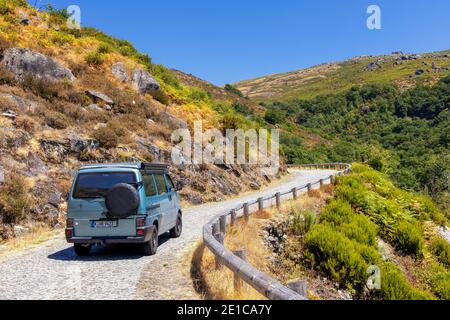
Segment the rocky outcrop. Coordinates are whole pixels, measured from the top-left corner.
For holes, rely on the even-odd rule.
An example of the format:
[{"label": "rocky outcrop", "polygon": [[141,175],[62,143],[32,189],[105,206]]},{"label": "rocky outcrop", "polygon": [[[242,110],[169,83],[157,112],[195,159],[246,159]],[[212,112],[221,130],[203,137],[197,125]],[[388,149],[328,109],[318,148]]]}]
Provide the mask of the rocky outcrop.
[{"label": "rocky outcrop", "polygon": [[46,159],[53,162],[59,163],[63,161],[67,155],[72,154],[78,157],[82,152],[95,150],[99,148],[99,141],[92,139],[84,139],[81,137],[75,135],[69,137],[65,139],[41,139],[40,142],[41,149]]},{"label": "rocky outcrop", "polygon": [[17,109],[18,111],[34,113],[38,106],[36,102],[17,96],[13,94],[7,93],[0,93],[0,100],[6,104],[10,107]]},{"label": "rocky outcrop", "polygon": [[159,122],[165,125],[166,125],[172,129],[187,129],[188,125],[186,121],[182,119],[176,117],[166,112],[161,112],[158,116],[158,118]]},{"label": "rocky outcrop", "polygon": [[42,79],[46,79],[56,81],[67,79],[74,81],[75,77],[70,70],[66,68],[58,62],[47,56],[29,49],[19,48],[8,48],[3,53],[3,57],[1,61],[1,64],[5,70],[14,74],[16,78],[21,79],[27,75]]},{"label": "rocky outcrop", "polygon": [[100,104],[107,104],[111,105],[115,103],[114,102],[111,98],[104,94],[100,92],[92,90],[87,90],[86,93],[89,96],[93,99],[95,103]]},{"label": "rocky outcrop", "polygon": [[137,69],[133,71],[133,72],[131,81],[136,88],[139,92],[142,95],[156,91],[160,90],[160,86],[158,83],[150,74],[150,73],[144,70],[140,69]]},{"label": "rocky outcrop", "polygon": [[117,63],[115,63],[112,67],[112,72],[115,77],[120,81],[122,82],[126,82],[129,80],[129,76],[125,66],[123,63],[119,62]]}]

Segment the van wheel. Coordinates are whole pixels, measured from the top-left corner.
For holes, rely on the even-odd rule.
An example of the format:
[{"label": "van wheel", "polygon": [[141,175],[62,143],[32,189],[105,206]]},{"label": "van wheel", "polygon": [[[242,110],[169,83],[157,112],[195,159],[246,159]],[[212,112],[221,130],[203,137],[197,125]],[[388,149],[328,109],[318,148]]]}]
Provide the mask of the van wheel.
[{"label": "van wheel", "polygon": [[78,256],[87,256],[90,254],[91,248],[93,246],[84,244],[80,244],[76,243],[78,244],[74,244],[74,248],[75,252]]},{"label": "van wheel", "polygon": [[154,226],[153,229],[151,236],[149,241],[143,244],[143,246],[144,254],[150,256],[156,254],[158,246],[158,231],[156,226]]},{"label": "van wheel", "polygon": [[177,222],[175,226],[175,227],[170,230],[170,236],[173,238],[177,238],[181,236],[182,230],[182,218],[181,214],[178,214],[177,218]]}]

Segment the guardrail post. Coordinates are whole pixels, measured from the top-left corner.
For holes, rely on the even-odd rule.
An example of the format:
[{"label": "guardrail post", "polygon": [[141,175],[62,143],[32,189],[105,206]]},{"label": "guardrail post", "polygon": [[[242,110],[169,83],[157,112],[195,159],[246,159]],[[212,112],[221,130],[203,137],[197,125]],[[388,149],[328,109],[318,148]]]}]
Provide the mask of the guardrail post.
[{"label": "guardrail post", "polygon": [[[243,282],[238,273],[234,273],[234,290],[237,292],[242,292]],[[244,261],[247,261],[247,250],[245,249],[239,249],[241,250],[233,251],[234,256],[235,255]]]},{"label": "guardrail post", "polygon": [[249,207],[248,203],[244,203],[243,208],[245,222],[248,222],[249,220]]},{"label": "guardrail post", "polygon": [[312,187],[311,183],[308,183],[307,186],[307,191],[310,192],[312,188]]},{"label": "guardrail post", "polygon": [[296,279],[296,280],[289,281],[286,286],[296,292],[302,296],[307,297],[307,281],[305,280]]},{"label": "guardrail post", "polygon": [[221,216],[219,222],[220,220],[220,231],[225,237],[226,233],[226,225],[227,217],[228,216],[225,215]]},{"label": "guardrail post", "polygon": [[220,231],[220,227],[218,222],[217,222],[213,224],[212,227],[212,234],[215,238],[217,233],[218,234]]},{"label": "guardrail post", "polygon": [[276,198],[276,206],[278,210],[281,208],[281,195],[278,191],[278,194],[277,192],[275,196]]},{"label": "guardrail post", "polygon": [[[217,232],[219,233],[213,234],[216,240],[223,246],[224,244],[224,234],[221,233],[221,232]],[[216,254],[215,256],[215,269],[218,270],[222,267],[221,259]]]},{"label": "guardrail post", "polygon": [[258,198],[258,210],[261,211],[264,209],[263,200],[263,198]]},{"label": "guardrail post", "polygon": [[322,179],[320,179],[320,186],[321,188],[324,184],[324,180]]},{"label": "guardrail post", "polygon": [[236,216],[236,211],[237,210],[233,209],[231,211],[231,219],[230,226],[233,227],[236,225],[237,215]]},{"label": "guardrail post", "polygon": [[298,199],[297,190],[297,188],[293,188],[292,191],[293,195],[293,199],[296,200]]},{"label": "guardrail post", "polygon": [[330,182],[331,184],[335,184],[335,176],[333,175],[331,176],[330,177]]}]

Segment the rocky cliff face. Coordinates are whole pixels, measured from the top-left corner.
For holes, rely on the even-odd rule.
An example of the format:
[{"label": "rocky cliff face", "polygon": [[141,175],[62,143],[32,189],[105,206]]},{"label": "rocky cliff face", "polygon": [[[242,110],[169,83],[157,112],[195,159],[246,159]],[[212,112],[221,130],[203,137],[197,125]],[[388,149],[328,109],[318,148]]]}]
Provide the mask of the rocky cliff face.
[{"label": "rocky cliff face", "polygon": [[[171,134],[174,129],[192,128],[193,121],[202,120],[206,127],[220,127],[220,115],[213,110],[214,100],[202,89],[179,81],[176,75],[160,66],[155,66],[125,42],[116,40],[89,29],[76,32],[65,29],[54,14],[38,13],[30,7],[20,8],[20,14],[27,13],[27,24],[17,18],[19,9],[11,8],[8,14],[0,17],[0,24],[11,26],[0,30],[0,239],[17,235],[36,224],[62,225],[65,218],[65,195],[69,189],[74,171],[82,164],[97,162],[151,161],[171,163]],[[184,201],[191,204],[220,200],[243,191],[257,189],[270,181],[258,167],[234,165],[226,166],[188,164],[181,166],[172,165],[171,170],[176,181],[183,180],[185,187],[181,194]],[[226,96],[220,103],[233,103],[233,97]],[[3,30],[15,30],[13,35]],[[199,99],[196,94],[202,92]]]}]

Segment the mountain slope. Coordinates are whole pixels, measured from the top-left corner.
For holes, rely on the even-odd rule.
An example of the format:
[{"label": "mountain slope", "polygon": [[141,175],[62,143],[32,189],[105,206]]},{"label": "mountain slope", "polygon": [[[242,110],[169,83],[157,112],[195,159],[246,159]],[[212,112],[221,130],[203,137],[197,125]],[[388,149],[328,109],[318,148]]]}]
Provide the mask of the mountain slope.
[{"label": "mountain slope", "polygon": [[[189,83],[178,73],[153,63],[150,57],[140,53],[127,41],[114,38],[93,28],[71,29],[66,27],[67,11],[50,8],[44,12],[39,12],[22,0],[0,0],[0,240],[26,232],[38,224],[61,225],[64,219],[64,194],[68,192],[74,170],[83,163],[98,162],[152,161],[172,163],[171,152],[173,145],[171,135],[175,129],[191,129],[195,120],[202,120],[204,128],[217,128],[224,130],[230,122],[254,126],[253,122],[237,112],[232,106],[243,99],[229,94],[210,94],[222,90],[209,84],[206,91],[201,80]],[[221,200],[238,192],[258,189],[271,180],[256,166],[189,165],[171,167],[174,179],[184,181],[185,187],[181,194],[185,202],[192,204]],[[226,115],[217,110],[219,104],[228,111]]]},{"label": "mountain slope", "polygon": [[399,52],[391,55],[375,56],[366,56],[356,57],[343,62],[329,63],[286,73],[276,74],[238,82],[234,85],[245,95],[256,101],[266,101],[285,100],[293,98],[311,98],[323,94],[340,92],[349,89],[356,84],[368,84],[372,83],[393,84],[400,89],[407,89],[419,83],[434,83],[439,79],[450,73],[450,50],[438,52],[422,54],[404,54]]}]

